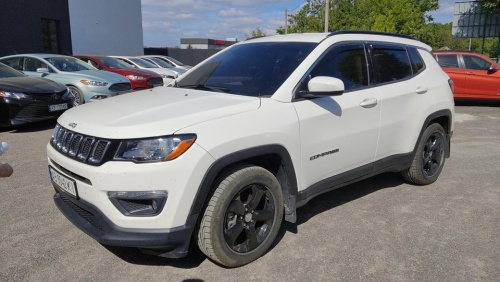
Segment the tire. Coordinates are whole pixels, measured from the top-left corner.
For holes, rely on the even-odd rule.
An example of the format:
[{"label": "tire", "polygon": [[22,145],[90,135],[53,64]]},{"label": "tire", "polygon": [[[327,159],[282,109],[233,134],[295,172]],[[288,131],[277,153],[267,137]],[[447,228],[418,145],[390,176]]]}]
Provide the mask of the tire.
[{"label": "tire", "polygon": [[68,88],[70,92],[74,99],[73,102],[73,107],[77,107],[75,106],[81,105],[85,103],[82,93],[76,87],[72,86],[68,86]]},{"label": "tire", "polygon": [[446,141],[445,132],[441,125],[434,123],[426,128],[420,140],[410,168],[402,172],[402,174],[405,180],[413,184],[420,185],[426,185],[435,182],[438,178],[443,168],[445,161]]},{"label": "tire", "polygon": [[217,184],[216,189],[209,202],[202,217],[197,233],[197,242],[200,249],[212,260],[226,267],[238,267],[249,263],[264,255],[273,243],[280,228],[283,217],[283,197],[281,187],[274,175],[262,167],[244,165],[232,168],[224,173]]}]

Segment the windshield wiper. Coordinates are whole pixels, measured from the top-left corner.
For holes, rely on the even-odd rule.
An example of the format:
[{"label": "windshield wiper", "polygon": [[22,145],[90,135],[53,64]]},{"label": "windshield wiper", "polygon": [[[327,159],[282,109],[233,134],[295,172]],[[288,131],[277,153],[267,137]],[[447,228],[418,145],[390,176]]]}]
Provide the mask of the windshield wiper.
[{"label": "windshield wiper", "polygon": [[177,85],[177,87],[182,88],[188,88],[202,90],[210,90],[219,92],[223,92],[227,93],[230,92],[230,89],[225,87],[218,86],[214,86],[202,84],[198,84],[194,85]]}]

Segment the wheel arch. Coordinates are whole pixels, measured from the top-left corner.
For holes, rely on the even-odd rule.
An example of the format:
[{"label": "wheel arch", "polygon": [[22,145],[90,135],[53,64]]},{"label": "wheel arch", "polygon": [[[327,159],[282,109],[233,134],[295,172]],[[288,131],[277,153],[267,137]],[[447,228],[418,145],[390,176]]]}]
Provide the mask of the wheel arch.
[{"label": "wheel arch", "polygon": [[262,167],[268,170],[278,179],[283,191],[285,214],[285,220],[295,223],[296,217],[296,208],[295,201],[298,191],[297,180],[293,163],[289,154],[284,146],[276,144],[268,145],[250,148],[229,154],[217,160],[208,170],[205,174],[196,194],[190,210],[190,215],[198,214],[202,213],[215,189],[214,184],[218,180],[218,176],[222,174],[227,170],[235,165],[246,163]]},{"label": "wheel arch", "polygon": [[447,109],[442,109],[431,114],[427,117],[422,126],[421,130],[417,139],[415,142],[414,150],[413,151],[415,155],[419,142],[423,134],[427,127],[433,123],[437,123],[442,126],[446,134],[447,143],[445,155],[447,159],[450,155],[450,142],[452,133],[452,125],[453,119],[451,110]]}]

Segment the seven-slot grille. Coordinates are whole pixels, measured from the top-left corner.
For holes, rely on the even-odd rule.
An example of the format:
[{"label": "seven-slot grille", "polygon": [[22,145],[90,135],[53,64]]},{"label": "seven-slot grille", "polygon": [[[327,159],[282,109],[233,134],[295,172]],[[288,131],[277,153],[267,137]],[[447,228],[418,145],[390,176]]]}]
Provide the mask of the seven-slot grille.
[{"label": "seven-slot grille", "polygon": [[58,151],[78,161],[94,165],[100,165],[106,159],[104,159],[112,143],[112,141],[84,135],[76,133],[57,125],[54,131],[53,136],[50,142],[52,146]]}]

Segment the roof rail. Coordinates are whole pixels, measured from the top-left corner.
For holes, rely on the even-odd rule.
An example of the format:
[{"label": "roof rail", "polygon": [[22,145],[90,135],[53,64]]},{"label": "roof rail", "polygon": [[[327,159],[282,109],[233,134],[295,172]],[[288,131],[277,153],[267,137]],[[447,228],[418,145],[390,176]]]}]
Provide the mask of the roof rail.
[{"label": "roof rail", "polygon": [[351,30],[339,30],[341,31],[336,31],[329,34],[327,37],[344,34],[363,34],[380,35],[397,37],[409,39],[417,40],[417,39],[413,37],[408,35],[404,35],[400,34],[383,32],[371,31]]}]

